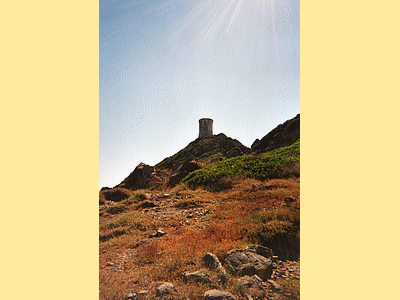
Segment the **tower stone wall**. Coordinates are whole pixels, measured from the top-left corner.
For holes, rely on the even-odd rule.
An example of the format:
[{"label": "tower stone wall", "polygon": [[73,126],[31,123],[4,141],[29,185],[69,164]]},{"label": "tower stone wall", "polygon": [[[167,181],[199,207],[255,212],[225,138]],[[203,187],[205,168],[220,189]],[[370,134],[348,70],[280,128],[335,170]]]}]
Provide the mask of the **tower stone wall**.
[{"label": "tower stone wall", "polygon": [[203,118],[199,120],[199,138],[207,136],[212,136],[213,134],[213,120],[209,118]]}]

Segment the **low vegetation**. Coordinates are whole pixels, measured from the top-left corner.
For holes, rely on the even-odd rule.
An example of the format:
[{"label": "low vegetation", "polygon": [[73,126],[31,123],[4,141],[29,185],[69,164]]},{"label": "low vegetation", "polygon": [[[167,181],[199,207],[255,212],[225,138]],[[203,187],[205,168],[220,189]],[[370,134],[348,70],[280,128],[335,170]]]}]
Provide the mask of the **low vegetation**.
[{"label": "low vegetation", "polygon": [[[149,200],[140,200],[146,194],[157,196],[157,191],[143,190],[134,192],[130,191],[129,198],[115,205],[125,205],[127,209],[117,214],[105,213],[100,217],[100,299],[124,299],[129,293],[144,290],[154,291],[156,282],[165,281],[172,282],[178,289],[182,295],[190,296],[190,299],[201,299],[204,292],[211,288],[206,284],[184,282],[181,277],[184,272],[205,269],[201,258],[208,252],[214,253],[222,261],[229,250],[244,247],[252,242],[271,247],[281,259],[289,258],[295,260],[299,257],[298,239],[300,214],[298,201],[288,206],[284,200],[288,196],[299,200],[299,178],[277,179],[262,181],[254,179],[232,179],[232,188],[216,193],[201,187],[194,190],[183,184],[158,194],[168,193],[168,197],[158,197],[158,202],[177,199],[171,208],[181,212],[193,209],[206,209],[212,212],[204,216],[202,222],[185,224],[186,214],[165,220],[154,219],[151,208],[143,208],[138,204],[150,202]],[[217,288],[241,296],[241,291],[234,278],[229,278],[225,283],[215,280]],[[299,281],[281,280],[281,286],[288,286],[288,290],[293,291],[293,299],[298,299]],[[159,238],[148,238],[157,228],[162,228],[167,234]],[[150,298],[155,298],[155,294],[149,294]],[[273,245],[269,244],[273,240]]]},{"label": "low vegetation", "polygon": [[[258,244],[271,248],[280,260],[299,260],[300,250],[300,140],[292,145],[277,149],[258,156],[241,156],[208,164],[185,177],[180,184],[172,188],[142,189],[133,191],[122,188],[117,188],[101,191],[99,197],[99,229],[100,299],[126,299],[128,294],[144,290],[149,291],[148,299],[155,299],[155,283],[162,281],[172,282],[179,291],[180,299],[201,299],[205,291],[210,289],[210,284],[187,282],[182,279],[182,274],[188,271],[205,270],[213,282],[213,287],[236,294],[239,299],[247,299],[234,277],[229,277],[225,282],[213,277],[216,273],[208,272],[202,260],[205,254],[209,252],[214,253],[222,262],[229,250],[243,248],[250,244]],[[278,278],[278,283],[284,288],[283,299],[299,299],[299,280]],[[200,158],[204,155],[210,158],[224,158],[220,148],[207,153],[198,153]],[[181,160],[179,155],[172,160],[165,160],[165,164],[174,164]],[[155,237],[153,233],[162,228],[164,235]]]},{"label": "low vegetation", "polygon": [[283,147],[266,153],[258,157],[246,156],[241,156],[214,163],[191,173],[181,181],[187,184],[191,187],[203,186],[225,188],[230,188],[233,179],[237,177],[244,178],[251,178],[259,180],[263,180],[277,178],[287,178],[291,176],[300,177],[300,139],[292,145],[287,147]]}]

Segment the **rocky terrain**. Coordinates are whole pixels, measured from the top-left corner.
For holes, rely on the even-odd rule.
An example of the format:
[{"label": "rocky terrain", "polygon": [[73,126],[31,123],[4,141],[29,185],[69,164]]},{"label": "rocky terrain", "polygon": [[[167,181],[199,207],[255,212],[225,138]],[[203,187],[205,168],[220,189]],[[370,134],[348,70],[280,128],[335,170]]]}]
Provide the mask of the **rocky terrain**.
[{"label": "rocky terrain", "polygon": [[[131,193],[128,198],[118,197],[113,200],[106,200],[99,206],[100,220],[100,267],[101,299],[165,299],[299,299],[300,262],[299,257],[299,238],[293,237],[294,241],[287,243],[282,238],[273,240],[269,247],[258,244],[259,254],[254,247],[249,253],[263,256],[248,259],[229,259],[230,254],[251,247],[250,240],[243,237],[243,232],[258,226],[243,219],[253,211],[264,212],[271,210],[286,210],[295,214],[299,214],[299,179],[280,179],[267,182],[259,182],[252,180],[241,181],[228,191],[217,193],[210,192],[200,189],[194,190],[184,189],[180,186],[162,191],[141,190]],[[111,210],[130,199],[134,199],[123,212]],[[220,298],[218,291],[230,293],[233,298]],[[209,263],[206,258],[212,254],[215,258],[216,263]],[[244,266],[240,267],[236,260],[244,262]],[[288,249],[275,253],[274,249]],[[119,291],[109,291],[111,286]],[[170,284],[157,286],[161,282]],[[101,191],[103,194],[113,189]],[[238,267],[236,271],[232,266]]]},{"label": "rocky terrain", "polygon": [[[250,149],[222,134],[199,138],[177,153],[153,167],[141,162],[132,173],[114,188],[102,188],[99,195],[99,245],[100,299],[300,299],[300,205],[299,144],[277,152],[266,150],[280,143],[288,143],[296,135],[297,117],[280,126],[271,134]],[[203,172],[196,175],[197,185],[193,186],[183,181],[199,170]],[[267,155],[256,154],[265,151]],[[229,164],[221,163],[229,159]],[[231,172],[232,167],[236,173]]]}]

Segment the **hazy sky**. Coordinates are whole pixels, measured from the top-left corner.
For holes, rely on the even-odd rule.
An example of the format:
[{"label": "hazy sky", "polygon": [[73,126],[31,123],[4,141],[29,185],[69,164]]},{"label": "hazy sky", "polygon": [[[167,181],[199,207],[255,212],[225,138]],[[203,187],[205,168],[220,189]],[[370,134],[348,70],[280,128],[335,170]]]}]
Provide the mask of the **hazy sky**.
[{"label": "hazy sky", "polygon": [[100,0],[100,60],[99,89],[100,111],[99,187],[113,187],[129,175],[140,162],[155,165],[163,159],[174,154],[198,137],[198,120],[205,117],[214,119],[214,134],[223,133],[250,147],[256,138],[261,138],[278,125],[300,113],[300,1],[290,0]]}]

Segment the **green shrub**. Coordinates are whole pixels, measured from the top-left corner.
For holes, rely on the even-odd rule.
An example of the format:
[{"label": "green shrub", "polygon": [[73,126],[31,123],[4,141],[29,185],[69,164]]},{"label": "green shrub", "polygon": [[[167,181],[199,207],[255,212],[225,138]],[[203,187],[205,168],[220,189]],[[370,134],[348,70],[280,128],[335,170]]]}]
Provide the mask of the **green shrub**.
[{"label": "green shrub", "polygon": [[298,167],[300,159],[300,139],[292,145],[287,147],[283,147],[266,153],[258,157],[242,156],[229,159],[215,163],[192,172],[181,181],[192,187],[206,186],[224,189],[229,188],[232,183],[231,180],[238,176],[244,178],[251,178],[259,180],[263,180],[275,178],[284,178],[292,176],[299,176],[299,169]]}]

